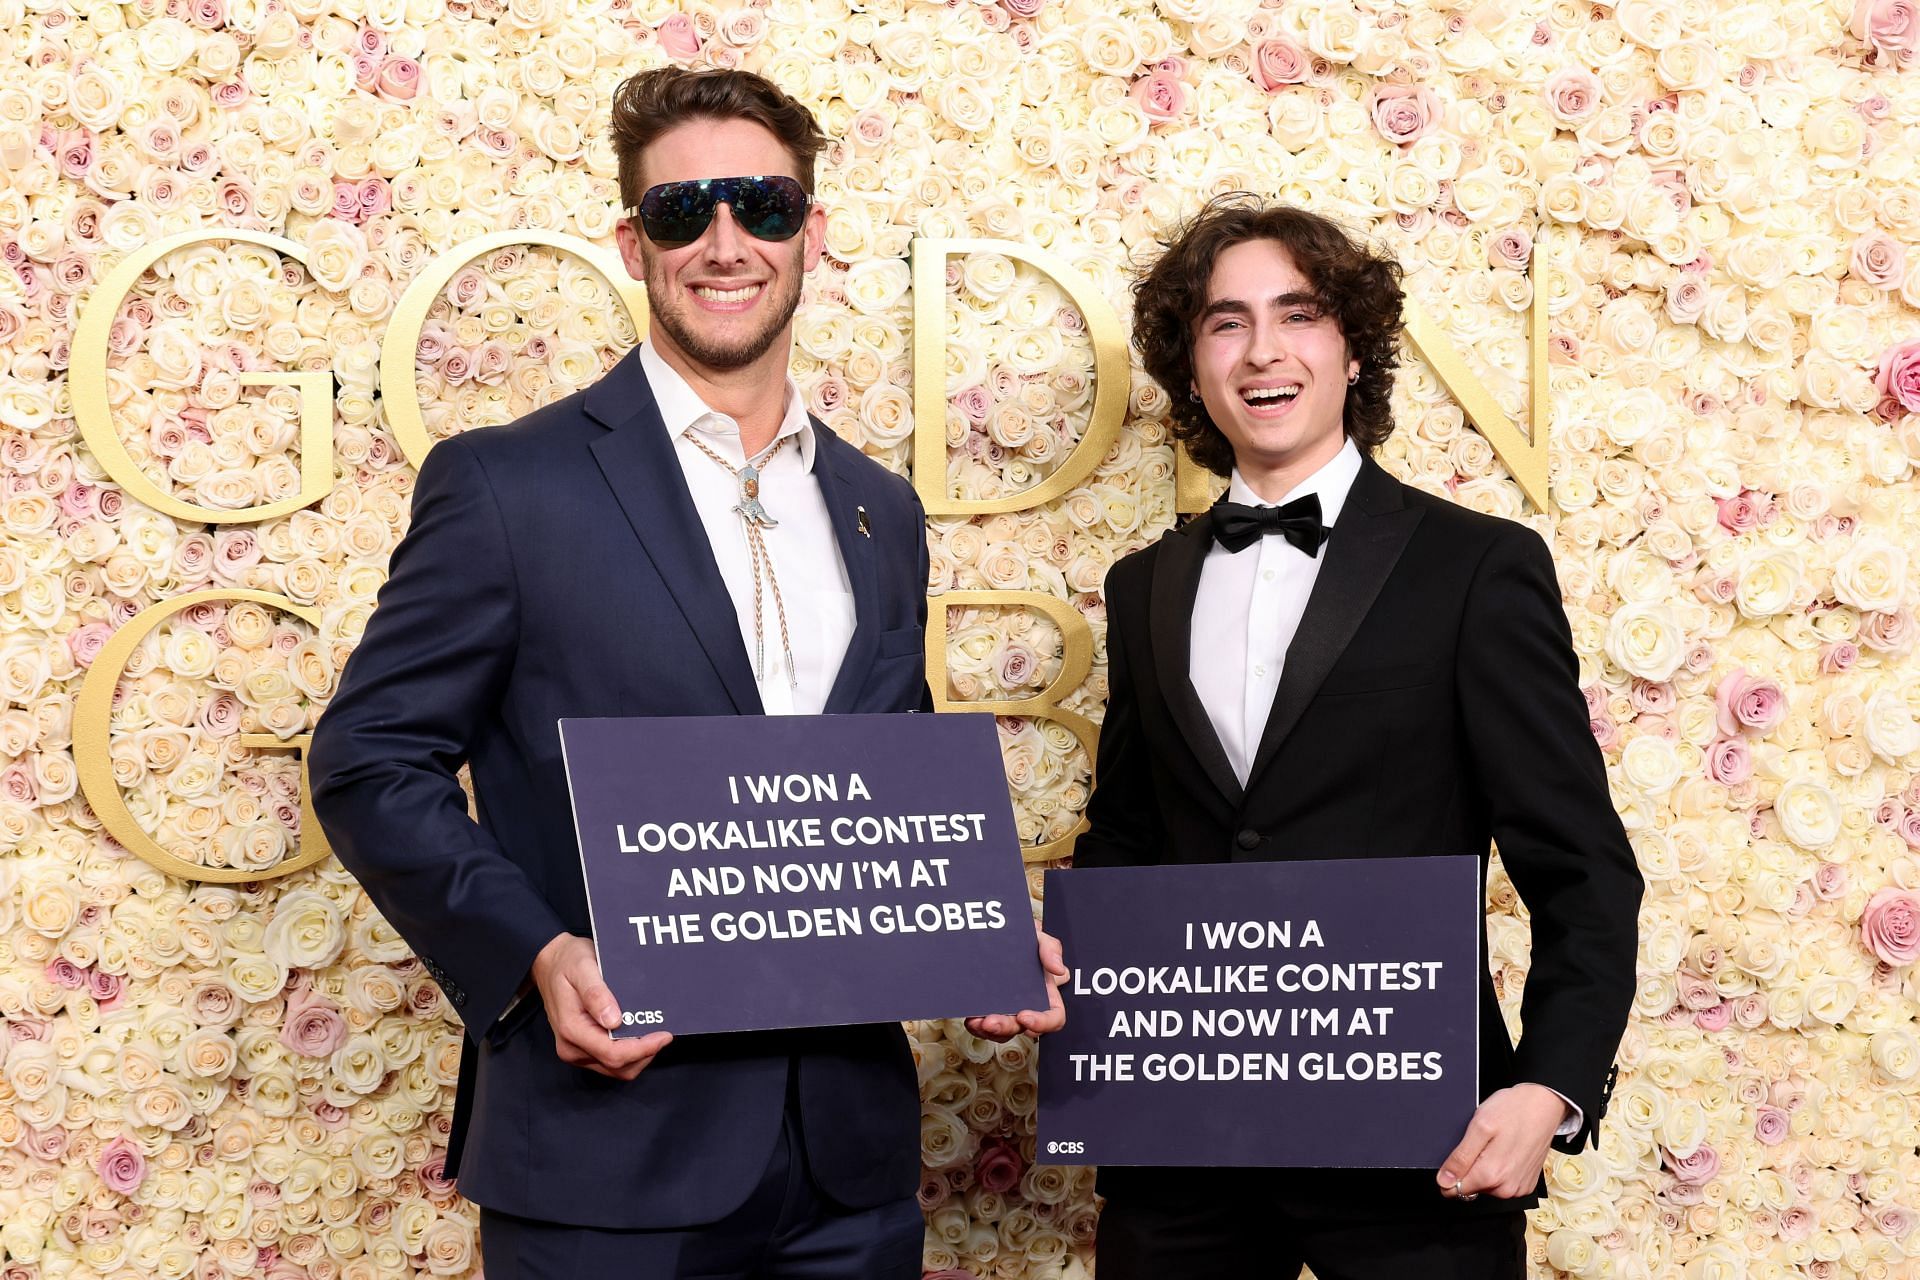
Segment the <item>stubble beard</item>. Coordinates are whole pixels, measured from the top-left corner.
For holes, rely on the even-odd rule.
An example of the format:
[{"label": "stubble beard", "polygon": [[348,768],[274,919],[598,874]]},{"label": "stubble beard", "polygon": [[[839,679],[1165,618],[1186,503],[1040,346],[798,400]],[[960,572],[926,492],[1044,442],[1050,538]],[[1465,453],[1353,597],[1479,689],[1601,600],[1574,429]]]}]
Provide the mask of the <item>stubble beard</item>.
[{"label": "stubble beard", "polygon": [[699,332],[684,306],[676,299],[668,302],[669,292],[656,255],[646,255],[646,280],[652,320],[688,358],[708,368],[729,371],[749,366],[765,355],[786,328],[797,308],[803,280],[801,265],[804,248],[798,236],[784,294],[770,299],[765,322],[759,329],[732,343],[710,339]]}]

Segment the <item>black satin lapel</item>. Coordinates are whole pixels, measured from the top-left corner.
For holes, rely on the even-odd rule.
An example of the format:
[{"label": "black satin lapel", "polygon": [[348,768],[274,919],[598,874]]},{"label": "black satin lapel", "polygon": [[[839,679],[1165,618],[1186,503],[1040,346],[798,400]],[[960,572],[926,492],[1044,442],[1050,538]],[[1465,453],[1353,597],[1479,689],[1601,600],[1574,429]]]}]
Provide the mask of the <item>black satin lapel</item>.
[{"label": "black satin lapel", "polygon": [[876,653],[878,635],[883,625],[879,592],[877,554],[873,537],[861,528],[860,494],[849,458],[842,450],[853,451],[816,419],[812,422],[815,438],[814,472],[822,491],[855,602],[856,626],[823,709],[828,713],[852,712]]},{"label": "black satin lapel", "polygon": [[1304,712],[1361,625],[1402,554],[1423,512],[1406,506],[1375,514],[1356,509],[1350,500],[1326,545],[1327,560],[1322,566],[1287,654],[1271,711],[1249,773],[1248,786],[1253,787]]},{"label": "black satin lapel", "polygon": [[1155,560],[1149,605],[1149,626],[1155,672],[1163,695],[1191,753],[1225,798],[1237,806],[1244,792],[1190,679],[1191,630],[1201,568],[1212,541],[1203,522],[1196,522],[1164,542]]},{"label": "black satin lapel", "polygon": [[763,709],[735,611],[655,401],[643,376],[621,378],[619,403],[628,411],[590,449],[652,564],[691,627],[725,687],[738,714],[761,714]]}]

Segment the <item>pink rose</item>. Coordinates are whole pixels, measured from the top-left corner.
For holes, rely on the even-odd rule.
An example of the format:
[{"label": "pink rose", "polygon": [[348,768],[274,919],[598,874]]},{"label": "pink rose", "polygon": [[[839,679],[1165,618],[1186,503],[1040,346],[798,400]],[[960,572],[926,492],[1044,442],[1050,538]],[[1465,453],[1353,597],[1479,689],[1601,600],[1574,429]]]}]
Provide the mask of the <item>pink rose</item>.
[{"label": "pink rose", "polygon": [[1254,80],[1264,91],[1273,92],[1287,85],[1300,84],[1307,79],[1311,63],[1310,57],[1299,45],[1283,37],[1272,37],[1261,41],[1255,46],[1252,69]]},{"label": "pink rose", "polygon": [[1170,121],[1180,114],[1186,103],[1187,89],[1180,80],[1164,71],[1157,71],[1150,76],[1135,82],[1128,94],[1150,121]]},{"label": "pink rose", "polygon": [[1859,237],[1852,246],[1849,262],[1851,275],[1877,289],[1887,290],[1898,289],[1906,277],[1904,246],[1884,232],[1875,230]]},{"label": "pink rose", "polygon": [[1870,44],[1873,48],[1902,61],[1913,54],[1920,39],[1920,19],[1912,0],[1856,0],[1848,28],[1854,36]]},{"label": "pink rose", "polygon": [[85,971],[64,957],[57,956],[46,964],[44,972],[47,980],[57,986],[71,990],[77,990],[87,986],[87,976]]},{"label": "pink rose", "polygon": [[984,425],[991,415],[993,401],[991,397],[984,387],[974,386],[963,389],[954,395],[952,402],[974,427]]},{"label": "pink rose", "polygon": [[97,1164],[99,1174],[108,1188],[120,1194],[130,1194],[142,1184],[146,1171],[146,1161],[139,1149],[123,1136],[115,1139],[102,1149]]},{"label": "pink rose", "polygon": [[1756,1109],[1755,1136],[1761,1143],[1771,1146],[1777,1145],[1788,1136],[1790,1119],[1787,1112],[1775,1107],[1762,1105]]},{"label": "pink rose", "polygon": [[387,35],[376,27],[364,26],[358,30],[355,41],[356,50],[376,60],[384,59],[388,51],[389,43]]},{"label": "pink rose", "polygon": [[378,92],[384,97],[398,101],[412,100],[420,89],[423,70],[420,62],[408,57],[390,57],[381,65],[377,84]]},{"label": "pink rose", "polygon": [[352,55],[351,64],[355,87],[372,92],[377,85],[381,66],[380,59],[376,56],[362,52]]},{"label": "pink rose", "polygon": [[333,206],[329,214],[334,218],[357,224],[361,217],[360,193],[358,184],[344,179],[335,179],[333,183],[334,195]]},{"label": "pink rose", "polygon": [[1001,0],[1004,8],[1009,15],[1013,17],[1026,19],[1036,16],[1044,7],[1044,0]]},{"label": "pink rose", "polygon": [[1850,884],[1850,877],[1845,864],[1821,862],[1816,869],[1812,881],[1814,892],[1820,900],[1833,901],[1845,896]]},{"label": "pink rose", "polygon": [[700,52],[701,42],[691,17],[685,14],[676,13],[664,19],[657,29],[658,40],[663,50],[670,56],[678,58],[692,58]]},{"label": "pink rose", "polygon": [[1499,233],[1490,240],[1488,247],[1490,267],[1525,271],[1533,248],[1532,237],[1526,230],[1519,228],[1510,228]]},{"label": "pink rose", "polygon": [[1891,400],[1906,412],[1920,412],[1920,339],[1909,339],[1891,346],[1882,354],[1876,375],[1875,384],[1884,401]]},{"label": "pink rose", "polygon": [[1920,956],[1920,897],[1908,890],[1890,886],[1877,891],[1868,902],[1861,920],[1862,940],[1867,949],[1882,962],[1890,966],[1906,965]]},{"label": "pink rose", "polygon": [[112,634],[112,628],[102,622],[88,622],[74,629],[66,638],[69,649],[75,664],[83,668],[89,667]]},{"label": "pink rose", "polygon": [[1685,1157],[1676,1156],[1672,1151],[1662,1148],[1664,1159],[1670,1169],[1681,1183],[1690,1186],[1698,1186],[1710,1181],[1718,1172],[1720,1161],[1716,1151],[1710,1146],[1703,1144]]},{"label": "pink rose", "polygon": [[1848,670],[1857,662],[1859,654],[1858,647],[1850,641],[1833,641],[1822,646],[1819,657],[1819,670],[1824,674],[1837,674]]},{"label": "pink rose", "polygon": [[1717,723],[1722,734],[1728,736],[1746,732],[1765,735],[1780,723],[1786,712],[1785,694],[1780,685],[1772,680],[1753,677],[1742,671],[1734,671],[1723,678],[1716,691]]},{"label": "pink rose", "polygon": [[1704,279],[1692,273],[1687,273],[1669,286],[1665,309],[1670,319],[1677,323],[1694,323],[1703,314],[1710,299],[1710,291]]},{"label": "pink rose", "polygon": [[1600,110],[1603,88],[1596,74],[1583,68],[1568,68],[1550,75],[1544,83],[1543,90],[1550,114],[1565,128],[1577,128],[1593,118]]},{"label": "pink rose", "polygon": [[1736,786],[1749,780],[1754,772],[1750,750],[1745,740],[1737,737],[1717,739],[1707,750],[1707,774],[1714,781],[1726,786]]},{"label": "pink rose", "polygon": [[343,1043],[347,1035],[346,1023],[336,1006],[328,999],[305,990],[290,998],[280,1037],[282,1043],[291,1050],[309,1057],[320,1058],[328,1056]]},{"label": "pink rose", "polygon": [[1370,107],[1375,128],[1389,141],[1399,145],[1411,144],[1430,130],[1440,110],[1439,100],[1426,86],[1380,84],[1373,89]]},{"label": "pink rose", "polygon": [[1723,1002],[1695,1014],[1694,1021],[1697,1028],[1710,1033],[1725,1030],[1732,1022],[1732,1006],[1727,1002]]},{"label": "pink rose", "polygon": [[1861,616],[1859,641],[1870,649],[1887,653],[1901,653],[1912,644],[1915,629],[1913,616],[1906,609],[1893,612],[1871,611]]},{"label": "pink rose", "polygon": [[1005,1195],[1018,1186],[1024,1171],[1024,1165],[1017,1151],[1011,1144],[1001,1141],[994,1141],[983,1145],[976,1163],[975,1172],[977,1185],[988,1191]]},{"label": "pink rose", "polygon": [[1735,496],[1717,500],[1717,522],[1730,533],[1742,534],[1761,527],[1772,514],[1772,499],[1749,489]]},{"label": "pink rose", "polygon": [[392,206],[390,187],[387,179],[377,176],[370,176],[358,184],[357,194],[358,202],[358,216],[356,220],[363,222],[370,218],[382,215],[390,211]]}]

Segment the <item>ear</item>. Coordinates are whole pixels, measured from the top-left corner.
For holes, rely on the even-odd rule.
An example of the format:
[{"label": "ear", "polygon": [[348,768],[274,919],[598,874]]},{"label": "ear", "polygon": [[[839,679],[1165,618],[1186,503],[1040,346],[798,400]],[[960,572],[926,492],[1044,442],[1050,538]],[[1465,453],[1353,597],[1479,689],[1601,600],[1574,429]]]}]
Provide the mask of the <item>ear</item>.
[{"label": "ear", "polygon": [[803,269],[809,273],[817,267],[824,253],[825,234],[827,215],[823,205],[817,202],[810,204],[802,233],[804,244]]},{"label": "ear", "polygon": [[644,282],[646,276],[645,253],[640,236],[631,219],[623,217],[617,222],[615,232],[616,246],[628,273],[635,280]]}]

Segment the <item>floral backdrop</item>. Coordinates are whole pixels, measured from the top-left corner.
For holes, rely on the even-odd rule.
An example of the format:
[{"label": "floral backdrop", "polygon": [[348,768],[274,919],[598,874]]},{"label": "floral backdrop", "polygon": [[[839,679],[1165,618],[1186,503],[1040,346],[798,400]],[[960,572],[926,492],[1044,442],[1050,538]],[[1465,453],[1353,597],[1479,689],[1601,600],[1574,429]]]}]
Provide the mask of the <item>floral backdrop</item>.
[{"label": "floral backdrop", "polygon": [[[1383,462],[1410,482],[1531,523],[1553,541],[1595,731],[1648,884],[1636,1010],[1599,1149],[1553,1161],[1530,1241],[1538,1276],[1904,1277],[1919,1251],[1920,670],[1914,660],[1920,437],[1920,96],[1911,72],[1920,26],[1911,0],[1164,0],[783,0],[731,8],[653,0],[0,0],[0,1183],[0,1278],[474,1275],[477,1216],[443,1173],[459,1029],[437,988],[337,865],[225,885],[165,876],[109,838],[77,788],[73,702],[115,628],[186,592],[251,588],[305,610],[214,600],[178,611],[132,652],[113,695],[110,773],[132,816],[168,853],[214,870],[266,872],[300,845],[300,803],[297,747],[372,609],[415,475],[380,392],[380,345],[399,294],[435,258],[487,233],[526,227],[609,244],[618,202],[603,107],[622,76],[667,59],[761,70],[812,105],[835,140],[822,165],[830,251],[798,326],[794,369],[813,411],[887,465],[907,471],[914,423],[909,245],[917,237],[976,236],[1049,249],[1124,314],[1128,263],[1209,193],[1250,187],[1338,215],[1408,264],[1409,289],[1511,416],[1525,412],[1529,306],[1546,290],[1552,500],[1539,513],[1426,365],[1408,362]],[[950,495],[1001,499],[1002,514],[931,520],[932,591],[1029,591],[1067,601],[1093,637],[1095,671],[1062,705],[1095,717],[1105,697],[1103,573],[1175,520],[1164,395],[1136,374],[1118,439],[1065,497],[1022,505],[1087,430],[1093,386],[1090,324],[1050,278],[1006,255],[977,251],[949,262],[945,423]],[[951,1022],[912,1026],[923,1086],[927,1269],[948,1277],[1084,1277],[1098,1218],[1089,1172],[1034,1163],[1032,1046],[983,1044]],[[634,339],[618,295],[576,255],[514,246],[459,269],[422,324],[413,369],[430,438],[503,421],[593,381]],[[945,692],[956,701],[1034,696],[1062,669],[1062,631],[1034,609],[953,607]],[[1071,833],[1089,786],[1087,752],[1059,720],[1003,717],[1002,740],[1021,833],[1035,848]],[[331,371],[331,490],[291,516],[228,518],[301,491],[301,392],[247,381],[272,370]],[[76,395],[102,396],[137,476],[211,515],[177,519],[131,497],[75,426]],[[283,236],[300,254],[212,237],[166,255],[119,300],[95,288],[118,260],[169,235],[226,228]],[[1511,1014],[1526,977],[1525,912],[1499,873],[1491,885],[1492,963]],[[104,387],[70,383],[76,322],[90,301],[113,308]]]}]

